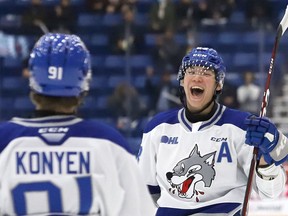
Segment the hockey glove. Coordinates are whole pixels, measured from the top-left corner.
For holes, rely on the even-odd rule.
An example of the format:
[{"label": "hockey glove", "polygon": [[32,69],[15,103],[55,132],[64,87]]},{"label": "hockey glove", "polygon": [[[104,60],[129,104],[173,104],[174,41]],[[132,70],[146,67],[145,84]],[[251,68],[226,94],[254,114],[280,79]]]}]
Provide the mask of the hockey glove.
[{"label": "hockey glove", "polygon": [[288,151],[287,138],[283,134],[278,131],[276,127],[268,118],[262,117],[257,117],[253,115],[245,118],[245,123],[247,126],[246,138],[245,143],[251,146],[257,147],[259,150],[259,154],[264,156],[265,161],[269,164],[275,163],[277,165],[281,164],[287,159]]}]

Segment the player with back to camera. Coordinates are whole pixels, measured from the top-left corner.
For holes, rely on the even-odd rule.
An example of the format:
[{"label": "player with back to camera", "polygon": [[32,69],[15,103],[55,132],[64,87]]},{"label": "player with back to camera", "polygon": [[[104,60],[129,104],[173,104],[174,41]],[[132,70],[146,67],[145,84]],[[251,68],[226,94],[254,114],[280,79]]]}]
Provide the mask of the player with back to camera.
[{"label": "player with back to camera", "polygon": [[[276,198],[284,189],[286,178],[284,169],[280,164],[286,160],[288,149],[287,145],[281,151],[282,144],[286,139],[267,118],[253,117],[248,113],[226,107],[217,102],[217,97],[222,91],[226,70],[223,60],[214,49],[203,47],[197,47],[184,56],[178,74],[180,98],[184,107],[157,114],[147,125],[143,135],[139,156],[139,164],[146,183],[149,187],[150,193],[157,202],[158,209],[156,215],[161,216],[208,215],[240,215],[249,173],[250,164],[253,153],[253,146],[258,147],[260,163],[255,172],[253,188],[261,197]],[[274,152],[280,151],[281,155]]]},{"label": "player with back to camera", "polygon": [[89,81],[91,77],[90,62],[90,55],[84,44],[78,36],[53,33],[48,33],[40,38],[33,49],[30,57],[29,66],[31,75],[30,80],[31,93],[30,97],[36,107],[35,117],[29,119],[21,118],[16,118],[0,124],[0,215],[80,215],[129,216],[133,215],[146,216],[155,215],[155,206],[139,171],[136,158],[132,155],[129,147],[122,135],[111,127],[95,121],[82,119],[76,116],[77,110],[89,89]]}]

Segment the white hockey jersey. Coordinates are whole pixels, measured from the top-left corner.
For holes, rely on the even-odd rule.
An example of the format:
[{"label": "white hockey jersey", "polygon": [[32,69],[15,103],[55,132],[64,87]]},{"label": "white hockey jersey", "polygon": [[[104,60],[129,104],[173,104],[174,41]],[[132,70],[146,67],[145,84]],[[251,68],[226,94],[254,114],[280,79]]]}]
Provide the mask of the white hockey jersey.
[{"label": "white hockey jersey", "polygon": [[129,216],[133,215],[146,216],[155,215],[155,206],[139,171],[136,158],[129,153],[130,149],[123,137],[115,130],[104,124],[86,120],[72,116],[52,116],[46,117],[27,119],[14,118],[8,122],[0,124],[0,215],[90,215],[113,216]]},{"label": "white hockey jersey", "polygon": [[[245,130],[244,119],[250,114],[242,111],[230,109],[222,105],[217,104],[217,109],[214,115],[208,121],[198,122],[193,124],[186,119],[184,108],[161,113],[154,117],[148,124],[144,132],[139,157],[139,163],[142,173],[149,188],[151,194],[161,193],[157,203],[159,207],[156,216],[180,216],[196,214],[199,215],[215,214],[220,215],[240,215],[240,211],[244,197],[253,150],[251,146],[245,144]],[[281,169],[279,176],[273,180],[269,181],[259,180],[261,187],[254,182],[256,191],[267,190],[266,195],[270,197],[279,194],[284,189],[285,183],[285,172]]]}]

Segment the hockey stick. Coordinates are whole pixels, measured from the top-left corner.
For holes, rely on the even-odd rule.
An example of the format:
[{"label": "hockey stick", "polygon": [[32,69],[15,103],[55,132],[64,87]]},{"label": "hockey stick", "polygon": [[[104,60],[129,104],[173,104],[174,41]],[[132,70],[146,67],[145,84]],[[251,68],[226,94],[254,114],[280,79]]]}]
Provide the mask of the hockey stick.
[{"label": "hockey stick", "polygon": [[[274,67],[276,55],[279,43],[281,38],[285,32],[288,27],[288,4],[287,7],[283,17],[277,29],[277,31],[274,43],[271,57],[270,62],[269,69],[266,81],[265,88],[262,101],[260,113],[260,117],[266,116],[266,109],[268,105],[269,96],[270,94],[270,90],[269,90],[271,78]],[[258,165],[259,161],[257,160],[258,148],[254,147],[252,160],[251,161],[249,173],[248,180],[246,188],[244,200],[242,210],[242,216],[246,216],[247,214],[248,208],[248,204],[251,193],[251,190],[254,173],[256,162]]]}]

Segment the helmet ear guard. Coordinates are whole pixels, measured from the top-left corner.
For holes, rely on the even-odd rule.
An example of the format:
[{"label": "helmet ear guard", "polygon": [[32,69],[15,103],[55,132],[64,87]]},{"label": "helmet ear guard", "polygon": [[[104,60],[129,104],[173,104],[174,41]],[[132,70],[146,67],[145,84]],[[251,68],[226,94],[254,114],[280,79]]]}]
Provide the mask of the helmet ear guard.
[{"label": "helmet ear guard", "polygon": [[31,75],[30,78],[30,88],[37,93],[42,95],[68,97],[79,96],[84,92],[89,90],[89,84],[91,77],[91,69],[90,54],[85,45],[79,37],[75,35],[53,33],[49,33],[42,36],[37,42],[31,52],[29,62],[29,67]]}]

